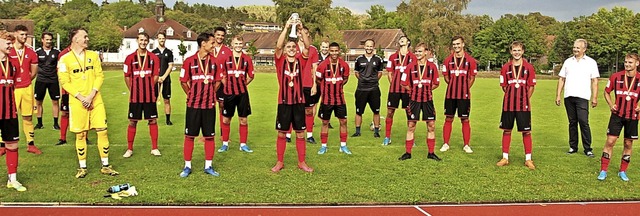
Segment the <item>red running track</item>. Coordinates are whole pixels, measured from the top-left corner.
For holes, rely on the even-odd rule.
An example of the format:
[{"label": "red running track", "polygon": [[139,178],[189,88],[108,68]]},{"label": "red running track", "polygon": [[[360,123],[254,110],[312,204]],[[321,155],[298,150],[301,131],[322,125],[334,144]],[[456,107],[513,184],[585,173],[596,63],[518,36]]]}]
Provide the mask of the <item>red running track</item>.
[{"label": "red running track", "polygon": [[414,216],[430,215],[434,216],[463,215],[489,216],[502,215],[513,215],[526,216],[530,215],[559,216],[634,215],[640,215],[640,201],[632,202],[591,202],[569,203],[508,204],[486,204],[452,205],[384,206],[134,206],[70,206],[64,205],[42,206],[22,206],[7,204],[0,206],[1,215],[14,216],[34,216],[45,215],[56,216],[79,215],[85,216],[102,215],[137,216],[144,216],[148,215],[157,216],[226,215],[240,216],[244,215],[269,216],[295,216],[299,215],[310,216],[330,215],[335,216],[385,215],[392,216]]}]

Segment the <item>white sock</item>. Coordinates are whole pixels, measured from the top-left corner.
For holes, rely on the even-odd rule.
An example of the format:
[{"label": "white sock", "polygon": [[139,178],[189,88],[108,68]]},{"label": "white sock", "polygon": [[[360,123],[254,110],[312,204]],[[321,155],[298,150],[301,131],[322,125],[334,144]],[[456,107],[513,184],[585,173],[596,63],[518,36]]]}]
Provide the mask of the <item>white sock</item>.
[{"label": "white sock", "polygon": [[87,167],[86,162],[86,160],[79,160],[79,164],[80,168],[86,168]]},{"label": "white sock", "polygon": [[525,156],[526,160],[532,160],[531,157],[532,159],[532,155],[530,154],[526,154]]},{"label": "white sock", "polygon": [[322,147],[327,147],[327,145],[328,144],[324,143],[320,145],[322,145]]},{"label": "white sock", "polygon": [[205,169],[211,167],[212,165],[212,160],[205,160]]},{"label": "white sock", "polygon": [[108,166],[109,165],[109,161],[108,158],[101,158],[102,165],[104,166]]},{"label": "white sock", "polygon": [[313,137],[313,133],[311,132],[307,132],[307,138]]},{"label": "white sock", "polygon": [[344,142],[339,143],[342,145],[340,146],[346,146],[346,144],[348,143]]},{"label": "white sock", "polygon": [[185,161],[185,166],[183,167],[187,168],[191,168],[191,161]]},{"label": "white sock", "polygon": [[241,143],[240,145],[241,147],[246,146],[246,143]]},{"label": "white sock", "polygon": [[14,182],[17,181],[16,173],[10,173],[12,174],[8,174],[8,177],[10,182]]},{"label": "white sock", "polygon": [[221,143],[225,146],[228,146],[229,142],[227,141],[223,141],[223,143]]},{"label": "white sock", "polygon": [[286,137],[289,138],[291,138],[291,133],[286,133]]},{"label": "white sock", "polygon": [[508,160],[509,158],[509,153],[503,153],[503,158]]}]

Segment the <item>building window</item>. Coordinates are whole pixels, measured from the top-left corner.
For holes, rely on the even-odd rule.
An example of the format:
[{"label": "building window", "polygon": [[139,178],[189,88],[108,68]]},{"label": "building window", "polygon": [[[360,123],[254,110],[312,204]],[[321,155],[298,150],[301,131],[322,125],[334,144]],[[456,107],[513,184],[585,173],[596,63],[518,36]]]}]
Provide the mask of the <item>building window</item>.
[{"label": "building window", "polygon": [[154,43],[149,43],[149,49],[154,50],[152,49],[156,49],[154,47]]},{"label": "building window", "polygon": [[192,33],[189,29],[189,31],[187,31],[187,38],[191,38],[192,37]]},{"label": "building window", "polygon": [[126,49],[130,49],[131,45],[131,42],[129,41],[128,40],[125,44]]},{"label": "building window", "polygon": [[191,51],[191,44],[188,44],[187,47],[187,51]]},{"label": "building window", "polygon": [[138,33],[140,33],[144,32],[144,27],[143,29],[142,27],[138,29]]},{"label": "building window", "polygon": [[169,36],[173,36],[174,35],[174,31],[170,26],[166,31],[166,35]]},{"label": "building window", "polygon": [[271,52],[273,54],[275,54],[275,50],[272,49]]}]

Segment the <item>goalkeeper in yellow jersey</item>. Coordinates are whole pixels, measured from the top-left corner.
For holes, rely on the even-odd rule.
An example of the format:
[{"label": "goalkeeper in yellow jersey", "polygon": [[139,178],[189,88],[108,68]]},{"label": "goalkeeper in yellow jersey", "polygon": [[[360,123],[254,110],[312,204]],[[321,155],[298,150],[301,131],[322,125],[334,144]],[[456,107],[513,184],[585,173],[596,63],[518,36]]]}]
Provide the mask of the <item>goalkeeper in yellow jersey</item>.
[{"label": "goalkeeper in yellow jersey", "polygon": [[93,51],[87,50],[89,38],[86,30],[80,28],[71,30],[69,37],[71,40],[71,51],[59,58],[58,69],[58,74],[60,85],[71,96],[69,100],[70,131],[76,134],[76,149],[80,167],[75,178],[84,178],[87,173],[86,157],[87,155],[87,147],[86,138],[88,130],[95,129],[98,137],[98,146],[102,164],[101,173],[113,176],[120,174],[109,165],[108,157],[109,149],[109,144],[107,132],[106,113],[101,95],[99,91],[104,81],[104,75],[101,66],[101,62],[98,53]]}]

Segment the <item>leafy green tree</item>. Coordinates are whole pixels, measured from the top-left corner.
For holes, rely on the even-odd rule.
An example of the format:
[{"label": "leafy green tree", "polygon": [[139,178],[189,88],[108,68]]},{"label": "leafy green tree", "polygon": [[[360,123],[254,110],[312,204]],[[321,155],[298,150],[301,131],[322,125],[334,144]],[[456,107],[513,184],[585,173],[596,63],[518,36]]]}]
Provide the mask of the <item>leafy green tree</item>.
[{"label": "leafy green tree", "polygon": [[256,40],[254,39],[249,42],[249,45],[247,49],[247,53],[251,56],[252,59],[255,59],[255,57],[258,53],[258,49],[257,48],[254,44]]},{"label": "leafy green tree", "polygon": [[185,57],[184,55],[187,53],[187,48],[184,44],[184,40],[182,39],[181,38],[180,43],[178,46],[179,54],[181,56],[182,60],[183,62]]},{"label": "leafy green tree", "polygon": [[87,29],[89,33],[90,38],[89,49],[94,50],[98,50],[108,52],[113,51],[117,51],[120,46],[122,42],[123,36],[122,31],[117,24],[115,15],[108,13],[103,13],[102,16],[97,19],[91,21],[88,25]]},{"label": "leafy green tree", "polygon": [[[25,16],[22,18],[33,20],[34,22],[34,35],[36,38],[36,47],[42,46],[41,41],[37,38],[45,31],[52,31],[51,26],[56,18],[62,17],[62,13],[58,9],[57,7],[49,5],[43,4],[33,9]],[[59,33],[61,32],[56,32]]]},{"label": "leafy green tree", "polygon": [[130,27],[137,23],[141,20],[153,16],[153,13],[145,9],[145,4],[135,4],[131,2],[127,1],[119,1],[101,7],[101,16],[106,13],[118,16],[114,16],[115,20],[115,24],[121,27],[126,26]]},{"label": "leafy green tree", "polygon": [[298,13],[305,26],[309,28],[311,35],[325,35],[326,28],[324,27],[327,23],[327,19],[332,0],[309,0],[305,1],[293,0],[272,0],[276,6],[277,21],[284,25],[292,13]]}]

